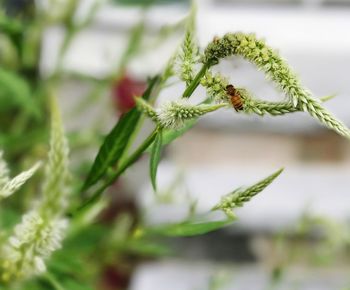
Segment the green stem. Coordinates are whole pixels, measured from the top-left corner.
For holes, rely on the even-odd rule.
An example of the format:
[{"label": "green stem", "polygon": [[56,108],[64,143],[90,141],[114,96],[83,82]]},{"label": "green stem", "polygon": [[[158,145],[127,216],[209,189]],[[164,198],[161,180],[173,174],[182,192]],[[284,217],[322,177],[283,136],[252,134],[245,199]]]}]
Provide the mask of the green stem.
[{"label": "green stem", "polygon": [[[125,152],[125,157],[123,153],[123,155],[120,160],[122,160],[119,162],[123,163],[124,160],[128,154],[129,151],[134,142],[143,126],[145,119],[145,115],[142,114],[136,126],[136,127],[131,136],[129,142],[126,147]],[[157,82],[151,93],[149,100],[150,105],[154,105],[154,104],[158,97],[160,93],[162,86],[162,82],[161,77]]]},{"label": "green stem", "polygon": [[182,97],[185,98],[189,98],[193,93],[198,86],[202,77],[203,77],[212,64],[208,62],[206,63],[204,63],[202,67],[193,80],[184,92]]},{"label": "green stem", "polygon": [[95,201],[99,199],[102,194],[105,190],[107,188],[116,181],[119,176],[123,174],[125,170],[138,160],[141,155],[150,145],[154,140],[158,132],[158,129],[155,129],[144,141],[125,161],[120,164],[116,170],[111,172],[109,176],[106,180],[92,195],[88,200],[79,207],[73,215],[76,215],[83,210],[89,208],[90,205],[94,204]]},{"label": "green stem", "polygon": [[65,289],[59,282],[55,277],[48,272],[42,277],[48,282],[52,285],[55,290],[65,290]]}]

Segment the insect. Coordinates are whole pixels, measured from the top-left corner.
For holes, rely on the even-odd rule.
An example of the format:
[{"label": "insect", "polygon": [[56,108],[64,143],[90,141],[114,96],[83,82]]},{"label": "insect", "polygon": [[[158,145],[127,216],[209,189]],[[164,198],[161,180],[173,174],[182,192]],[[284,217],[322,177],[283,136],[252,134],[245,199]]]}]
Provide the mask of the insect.
[{"label": "insect", "polygon": [[235,88],[233,85],[227,85],[226,90],[227,94],[230,96],[231,102],[236,111],[244,110],[243,109],[243,101],[240,94]]},{"label": "insect", "polygon": [[220,39],[218,36],[214,36],[213,41],[214,43],[218,43]]}]

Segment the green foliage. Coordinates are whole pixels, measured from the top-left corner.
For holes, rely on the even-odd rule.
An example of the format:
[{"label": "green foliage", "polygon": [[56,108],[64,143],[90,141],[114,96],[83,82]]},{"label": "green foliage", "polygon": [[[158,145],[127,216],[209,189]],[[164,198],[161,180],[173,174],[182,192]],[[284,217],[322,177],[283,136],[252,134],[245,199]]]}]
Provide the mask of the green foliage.
[{"label": "green foliage", "polygon": [[199,119],[195,118],[184,122],[184,124],[181,128],[174,130],[176,129],[163,129],[162,134],[163,132],[162,142],[162,146],[164,146],[171,143],[191,129],[197,124],[198,120]]},{"label": "green foliage", "polygon": [[[153,188],[157,190],[156,176],[163,146],[171,143],[192,128],[203,115],[225,107],[233,112],[230,97],[227,93],[228,78],[219,73],[213,74],[211,68],[226,56],[239,55],[253,63],[286,94],[288,100],[280,102],[269,102],[256,98],[245,88],[235,88],[243,103],[242,113],[281,115],[298,111],[307,112],[324,124],[344,136],[349,137],[349,132],[345,125],[333,117],[301,84],[286,62],[271,48],[251,34],[231,33],[221,38],[215,38],[202,52],[198,46],[195,25],[196,10],[194,5],[186,22],[186,29],[183,41],[167,63],[163,72],[150,80],[146,91],[141,98],[136,98],[136,107],[121,117],[109,134],[104,138],[80,192],[76,181],[85,174],[84,164],[78,160],[73,178],[68,169],[68,147],[58,106],[51,96],[58,90],[61,80],[67,76],[88,82],[94,78],[81,74],[68,74],[64,70],[64,58],[72,41],[78,33],[90,24],[99,6],[97,0],[82,22],[76,20],[80,0],[73,0],[56,15],[53,11],[37,9],[18,11],[19,18],[0,12],[0,48],[3,53],[0,59],[0,99],[1,125],[5,130],[1,134],[1,143],[6,145],[6,163],[0,149],[0,198],[9,196],[31,177],[24,195],[28,202],[22,202],[22,195],[4,201],[5,208],[0,210],[0,280],[7,283],[2,289],[13,289],[40,290],[47,289],[66,290],[95,289],[107,264],[127,265],[131,256],[136,262],[139,257],[158,257],[171,254],[171,249],[158,241],[165,237],[190,237],[215,231],[230,225],[235,219],[232,210],[243,205],[273,182],[282,171],[278,171],[250,187],[238,189],[223,197],[213,210],[223,210],[229,218],[225,220],[212,221],[195,212],[196,206],[189,200],[190,216],[181,222],[146,227],[141,214],[132,212],[125,220],[120,214],[119,204],[109,203],[108,195],[101,199],[102,194],[139,159],[147,149],[150,154],[150,178]],[[94,87],[83,102],[88,106],[123,76],[132,58],[146,51],[142,45],[147,27],[143,16],[129,33],[129,41],[111,73],[102,79],[93,80]],[[40,50],[43,32],[49,24],[62,25],[66,33],[59,51],[59,59],[51,76],[42,77],[39,72]],[[49,106],[52,118],[49,156],[44,177],[44,185],[40,187],[34,174],[38,165],[11,179],[8,166],[26,168],[36,160],[42,160],[47,151],[41,142],[47,135],[45,113]],[[158,109],[153,107],[160,91],[171,84],[167,81],[174,76],[184,82],[186,88],[177,101],[161,103]],[[100,132],[93,128],[82,143],[83,134],[73,132],[76,137],[72,139],[72,156],[81,149],[91,150],[99,136]],[[342,238],[337,240],[327,236],[328,244],[337,249],[350,242],[348,235],[340,235],[343,230],[327,223],[327,231]],[[156,128],[136,146],[144,120],[142,113],[156,123]],[[195,104],[188,100],[200,84],[206,89],[209,96],[203,103]],[[166,29],[173,32],[182,26],[182,22]],[[22,148],[23,143],[34,145],[29,151]],[[77,208],[73,215],[67,215],[67,208]],[[104,215],[99,215],[107,205],[107,222]],[[116,213],[109,221],[109,211]],[[200,60],[203,64],[199,71],[197,67]],[[23,281],[17,287],[14,281]],[[37,199],[38,192],[44,195]],[[24,215],[23,208],[29,208]],[[82,191],[89,191],[86,196]]]},{"label": "green foliage", "polygon": [[[123,155],[134,130],[137,128],[137,124],[142,114],[135,108],[134,108],[120,118],[120,119],[111,131],[106,137],[98,153],[87,177],[83,186],[82,191],[86,190],[100,179],[105,176],[107,170],[117,165],[118,162]],[[148,88],[143,95],[142,98],[146,100],[150,98],[152,91],[159,79],[159,77],[155,77],[150,82]]]},{"label": "green foliage", "polygon": [[188,3],[191,1],[187,0],[147,0],[113,0],[114,3],[125,5],[134,5],[147,6],[157,4],[169,4],[182,2],[183,3]]},{"label": "green foliage", "polygon": [[95,160],[87,177],[82,190],[84,191],[94,184],[105,175],[108,169],[116,165],[119,160],[122,156],[126,148],[130,138],[132,132],[135,128],[140,115],[136,109],[134,109],[122,116],[118,122],[112,130],[106,137],[99,151]]},{"label": "green foliage", "polygon": [[106,180],[93,194],[93,195],[84,202],[78,208],[73,214],[77,215],[84,210],[88,209],[94,205],[99,199],[103,193],[106,188],[116,181],[119,176],[123,174],[125,170],[135,163],[138,159],[143,153],[152,143],[156,137],[157,133],[157,130],[154,130],[143,142],[131,155],[122,162],[116,171],[110,172],[110,174]]},{"label": "green foliage", "polygon": [[157,189],[156,179],[158,166],[160,159],[161,155],[162,143],[162,139],[163,133],[162,135],[162,130],[159,130],[159,131],[154,141],[154,142],[151,153],[150,164],[150,175],[151,181],[154,191],[158,190]]},{"label": "green foliage", "polygon": [[38,109],[37,105],[33,99],[31,94],[30,85],[19,75],[14,72],[3,69],[5,68],[0,68],[0,104],[1,102],[0,111],[9,110],[9,105],[16,106],[23,109],[23,111],[36,117],[40,116],[41,113]]},{"label": "green foliage", "polygon": [[0,31],[6,33],[4,34],[12,35],[21,34],[23,30],[23,28],[21,22],[14,18],[7,16],[5,12],[4,12],[2,8],[0,11]]},{"label": "green foliage", "polygon": [[214,231],[218,230],[231,224],[233,220],[231,218],[230,220],[214,221],[201,222],[193,221],[187,221],[179,223],[170,224],[162,225],[157,227],[149,228],[144,229],[145,234],[154,234],[166,236],[171,237],[187,237],[201,235]]}]

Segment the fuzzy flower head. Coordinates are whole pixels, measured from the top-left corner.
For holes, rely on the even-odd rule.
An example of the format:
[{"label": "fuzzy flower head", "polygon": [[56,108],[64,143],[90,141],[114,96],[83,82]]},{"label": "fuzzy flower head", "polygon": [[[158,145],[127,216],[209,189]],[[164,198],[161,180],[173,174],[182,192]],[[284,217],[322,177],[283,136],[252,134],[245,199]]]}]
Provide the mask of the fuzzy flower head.
[{"label": "fuzzy flower head", "polygon": [[9,170],[7,165],[4,159],[3,158],[3,153],[4,152],[0,151],[0,200],[8,197],[18,190],[26,181],[32,177],[39,168],[41,166],[41,162],[38,162],[28,170],[21,173],[11,179],[9,174]]},{"label": "fuzzy flower head", "polygon": [[225,104],[209,105],[204,104],[200,105],[193,105],[188,102],[184,100],[175,101],[169,102],[163,105],[158,112],[158,118],[160,126],[165,128],[178,129],[183,126],[185,121],[193,119],[201,116],[210,112],[212,112],[226,105]]},{"label": "fuzzy flower head", "polygon": [[0,281],[7,283],[13,280],[24,279],[46,271],[45,261],[51,254],[53,252],[60,248],[64,233],[67,227],[67,221],[64,219],[57,219],[49,221],[44,220],[37,211],[32,211],[23,216],[22,222],[15,227],[14,234],[8,239],[8,243],[4,246],[1,252],[2,264],[0,267]]},{"label": "fuzzy flower head", "polygon": [[[0,249],[0,282],[7,283],[12,283],[18,280],[26,279],[46,271],[45,260],[49,258],[52,253],[61,247],[61,242],[68,225],[68,221],[64,218],[64,212],[67,201],[68,188],[67,183],[69,174],[68,169],[68,147],[61,120],[58,107],[53,97],[51,104],[52,120],[50,144],[49,159],[46,166],[45,179],[43,187],[42,197],[37,203],[35,207],[22,217],[22,221],[15,227],[12,235]],[[9,189],[14,190],[19,186],[33,174],[39,165],[36,165],[30,170],[19,175],[5,184],[5,189]]]},{"label": "fuzzy flower head", "polygon": [[31,178],[41,165],[41,162],[37,162],[35,165],[28,170],[21,173],[6,182],[2,187],[0,185],[0,199],[5,198],[11,195],[19,189],[27,180]]},{"label": "fuzzy flower head", "polygon": [[218,73],[214,75],[209,71],[207,71],[203,78],[201,80],[201,85],[206,88],[208,94],[210,98],[212,98],[218,103],[229,103],[229,96],[227,95],[226,88],[229,83],[225,77]]}]

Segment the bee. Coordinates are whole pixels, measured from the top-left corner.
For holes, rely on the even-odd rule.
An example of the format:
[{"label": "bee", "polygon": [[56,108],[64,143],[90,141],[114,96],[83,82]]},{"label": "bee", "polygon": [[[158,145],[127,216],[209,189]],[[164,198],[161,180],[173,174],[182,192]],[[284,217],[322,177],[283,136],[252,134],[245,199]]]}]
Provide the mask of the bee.
[{"label": "bee", "polygon": [[218,43],[220,39],[218,36],[214,36],[213,41],[214,43]]},{"label": "bee", "polygon": [[227,94],[230,96],[231,102],[236,111],[240,111],[243,110],[243,101],[240,94],[235,88],[234,86],[230,84],[231,85],[227,85],[226,90]]}]

